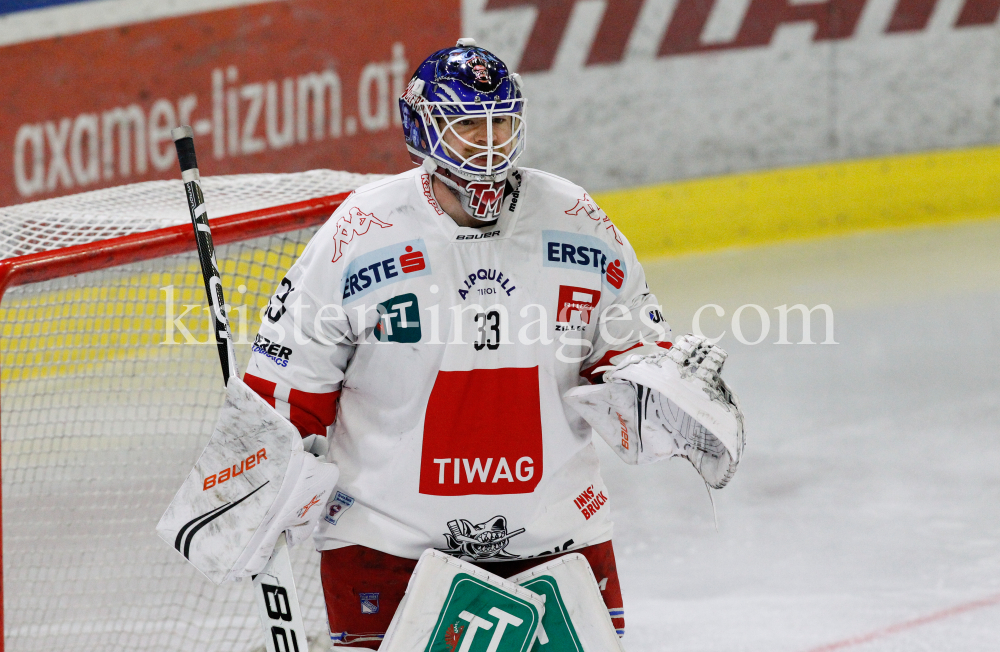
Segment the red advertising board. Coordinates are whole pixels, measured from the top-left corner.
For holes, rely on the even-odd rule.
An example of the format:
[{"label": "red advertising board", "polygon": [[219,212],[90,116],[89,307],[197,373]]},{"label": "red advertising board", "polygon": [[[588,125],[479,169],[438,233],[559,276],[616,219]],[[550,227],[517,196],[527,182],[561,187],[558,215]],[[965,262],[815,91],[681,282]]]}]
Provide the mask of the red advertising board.
[{"label": "red advertising board", "polygon": [[0,206],[132,182],[177,177],[176,161],[169,130],[180,123],[193,125],[201,167],[204,174],[296,171],[317,168],[386,173],[402,171],[410,165],[401,137],[396,99],[418,63],[432,51],[453,44],[460,35],[460,1],[420,2],[413,0],[294,0],[244,6],[1,47],[0,86],[5,90],[0,112]]}]

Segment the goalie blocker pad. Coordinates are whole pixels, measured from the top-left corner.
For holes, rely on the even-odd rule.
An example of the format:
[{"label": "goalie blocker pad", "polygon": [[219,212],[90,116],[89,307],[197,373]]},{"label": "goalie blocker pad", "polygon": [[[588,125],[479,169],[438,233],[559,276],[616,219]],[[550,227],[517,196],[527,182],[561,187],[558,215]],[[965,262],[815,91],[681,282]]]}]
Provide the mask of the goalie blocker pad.
[{"label": "goalie blocker pad", "polygon": [[427,652],[529,652],[537,636],[545,611],[544,601],[539,595],[473,565],[429,548],[421,556],[410,579],[405,595],[393,617],[378,652],[412,652],[416,650]]},{"label": "goalie blocker pad", "polygon": [[285,531],[290,547],[310,536],[339,475],[336,465],[323,462],[304,450],[301,437],[296,428],[237,377],[231,377],[212,437],[158,523],[157,534],[216,584],[256,574],[265,567],[280,533]]}]

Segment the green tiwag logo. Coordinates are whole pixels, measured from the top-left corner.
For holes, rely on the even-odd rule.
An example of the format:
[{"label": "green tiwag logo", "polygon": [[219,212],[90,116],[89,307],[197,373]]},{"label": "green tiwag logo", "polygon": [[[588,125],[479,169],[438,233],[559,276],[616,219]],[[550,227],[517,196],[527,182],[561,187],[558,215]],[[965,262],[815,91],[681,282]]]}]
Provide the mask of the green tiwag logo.
[{"label": "green tiwag logo", "polygon": [[453,580],[429,642],[424,652],[528,652],[540,622],[538,609],[531,603],[477,578],[460,572]]},{"label": "green tiwag logo", "polygon": [[544,575],[521,583],[521,586],[543,597],[546,606],[541,628],[537,642],[532,648],[532,652],[583,652],[583,648],[561,595],[556,580],[550,576]]}]

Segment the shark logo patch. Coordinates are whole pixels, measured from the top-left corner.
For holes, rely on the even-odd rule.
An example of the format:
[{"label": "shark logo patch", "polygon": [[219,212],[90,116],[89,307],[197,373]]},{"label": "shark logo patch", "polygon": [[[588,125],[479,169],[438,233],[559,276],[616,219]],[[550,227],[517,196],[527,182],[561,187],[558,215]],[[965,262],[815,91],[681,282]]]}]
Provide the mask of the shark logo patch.
[{"label": "shark logo patch", "polygon": [[449,532],[444,534],[448,547],[438,550],[459,558],[468,557],[475,561],[489,559],[508,560],[521,558],[520,556],[508,553],[505,550],[513,537],[526,531],[522,528],[508,533],[506,517],[497,515],[482,523],[475,524],[465,519],[458,519],[447,522]]}]

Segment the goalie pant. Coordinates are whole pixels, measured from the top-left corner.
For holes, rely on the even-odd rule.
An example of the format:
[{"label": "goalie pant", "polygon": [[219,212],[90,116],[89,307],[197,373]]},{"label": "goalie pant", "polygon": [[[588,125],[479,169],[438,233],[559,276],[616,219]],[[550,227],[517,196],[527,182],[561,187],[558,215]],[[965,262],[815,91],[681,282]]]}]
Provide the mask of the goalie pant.
[{"label": "goalie pant", "polygon": [[594,378],[598,369],[626,349],[667,339],[670,335],[630,244],[582,188],[553,175],[525,168],[512,177],[496,225],[480,228],[461,228],[435,204],[428,173],[419,168],[357,189],[316,234],[281,282],[266,309],[245,381],[306,434],[329,435],[329,459],[340,468],[340,478],[317,529],[317,548],[323,551],[354,544],[413,560],[430,547],[473,561],[500,561],[531,557],[559,550],[572,539],[577,547],[610,541],[612,526],[589,424],[561,402],[563,393]]},{"label": "goalie pant", "polygon": [[[377,648],[382,640],[390,622],[403,597],[417,560],[398,557],[360,546],[351,546],[322,552],[321,573],[330,626],[331,638],[336,647]],[[611,541],[571,551],[585,556],[593,571],[619,637],[624,635],[624,609],[613,549]],[[569,553],[568,552],[537,558],[503,562],[475,563],[479,567],[504,578],[510,578],[536,566]]]}]

